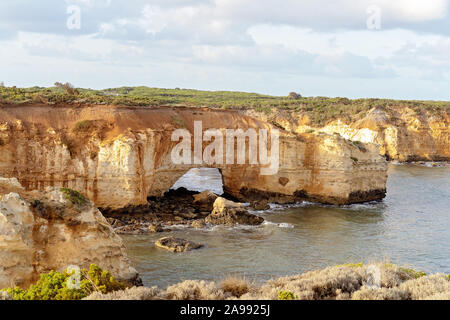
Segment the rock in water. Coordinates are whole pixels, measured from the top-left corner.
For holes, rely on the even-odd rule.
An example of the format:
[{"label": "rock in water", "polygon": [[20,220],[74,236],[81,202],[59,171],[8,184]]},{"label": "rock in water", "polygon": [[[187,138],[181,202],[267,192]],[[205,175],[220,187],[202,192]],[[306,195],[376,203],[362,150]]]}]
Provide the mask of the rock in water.
[{"label": "rock in water", "polygon": [[214,207],[212,213],[204,220],[208,223],[215,224],[233,225],[237,224],[258,225],[262,224],[265,220],[263,218],[249,213],[242,204],[227,200],[219,196],[214,203]]},{"label": "rock in water", "polygon": [[138,285],[142,283],[136,270],[132,267],[121,238],[114,233],[113,229],[93,203],[75,191],[63,188],[48,188],[45,193],[34,191],[30,192],[18,187],[15,179],[0,179],[0,288],[19,286],[25,288],[39,279],[40,274],[55,270],[62,271],[71,266],[77,266],[81,268],[88,268],[90,264],[95,264],[110,272],[119,280]]},{"label": "rock in water", "polygon": [[261,201],[256,201],[252,202],[250,206],[254,209],[257,210],[266,210],[270,209],[270,206],[267,200],[259,200]]},{"label": "rock in water", "polygon": [[152,223],[154,224],[150,224],[150,226],[148,228],[149,232],[154,233],[162,232],[164,231],[162,225],[158,223]]},{"label": "rock in water", "polygon": [[203,192],[193,196],[194,198],[194,204],[200,205],[199,206],[200,211],[206,211],[210,212],[213,210],[213,206],[215,201],[218,197],[218,196],[210,191],[205,191]]},{"label": "rock in water", "polygon": [[173,237],[163,237],[155,242],[155,246],[161,248],[168,250],[175,253],[184,252],[196,249],[203,247],[203,245],[199,244],[189,241],[186,240]]},{"label": "rock in water", "polygon": [[206,224],[204,220],[202,219],[198,219],[200,220],[195,220],[191,223],[191,227],[198,229],[204,228]]}]

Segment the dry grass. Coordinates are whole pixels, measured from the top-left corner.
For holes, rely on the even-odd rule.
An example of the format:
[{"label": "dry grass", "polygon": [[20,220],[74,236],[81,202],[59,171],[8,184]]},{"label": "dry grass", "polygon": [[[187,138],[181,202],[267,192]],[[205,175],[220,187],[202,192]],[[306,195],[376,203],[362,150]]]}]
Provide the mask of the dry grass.
[{"label": "dry grass", "polygon": [[[135,299],[139,300],[156,299],[195,300],[219,300],[230,299],[259,300],[263,299],[272,300],[277,300],[280,292],[287,292],[297,299],[306,300],[327,300],[331,299],[342,300],[418,300],[429,299],[450,300],[450,278],[443,274],[426,275],[411,269],[400,267],[387,263],[373,263],[368,265],[356,264],[350,264],[331,267],[321,270],[307,272],[303,274],[270,280],[258,287],[239,276],[228,276],[219,283],[202,281],[189,280],[170,286],[165,291],[155,288],[132,288],[127,290],[106,295],[96,294],[88,299]],[[376,276],[374,279],[374,270],[376,270]]]},{"label": "dry grass", "polygon": [[156,287],[147,288],[145,287],[131,287],[133,288],[128,288],[122,291],[117,291],[105,294],[99,292],[95,292],[82,300],[156,300],[160,299],[160,290]]},{"label": "dry grass", "polygon": [[165,298],[171,300],[221,300],[225,299],[225,295],[223,291],[213,282],[200,281],[192,280],[188,280],[168,287],[166,291]]},{"label": "dry grass", "polygon": [[231,275],[226,277],[219,283],[219,287],[226,293],[232,294],[230,295],[238,298],[245,294],[249,293],[253,287],[253,285],[243,277],[242,277],[238,275]]}]

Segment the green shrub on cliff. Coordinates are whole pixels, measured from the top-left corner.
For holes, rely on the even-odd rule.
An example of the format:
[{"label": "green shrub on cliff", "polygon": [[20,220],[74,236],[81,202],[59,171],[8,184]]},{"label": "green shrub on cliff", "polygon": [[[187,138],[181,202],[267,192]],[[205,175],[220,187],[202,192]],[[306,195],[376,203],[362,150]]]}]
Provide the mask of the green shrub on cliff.
[{"label": "green shrub on cliff", "polygon": [[88,201],[87,200],[84,195],[77,191],[67,188],[60,188],[61,192],[64,194],[66,199],[70,200],[73,204],[82,205],[86,203]]},{"label": "green shrub on cliff", "polygon": [[108,271],[104,271],[96,265],[91,264],[88,270],[84,269],[80,270],[78,286],[71,286],[76,278],[76,271],[71,271],[67,270],[62,273],[54,271],[42,275],[36,284],[32,285],[26,290],[19,288],[13,288],[3,289],[15,300],[79,300],[90,295],[91,293],[96,292],[105,294],[111,292],[125,289],[125,285],[116,280]]}]

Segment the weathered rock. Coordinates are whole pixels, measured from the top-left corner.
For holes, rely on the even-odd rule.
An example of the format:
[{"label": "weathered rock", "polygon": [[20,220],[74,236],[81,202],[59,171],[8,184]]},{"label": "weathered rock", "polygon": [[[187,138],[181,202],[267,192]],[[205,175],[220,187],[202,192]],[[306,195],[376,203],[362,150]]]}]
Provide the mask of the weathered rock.
[{"label": "weathered rock", "polygon": [[264,200],[254,201],[252,202],[250,206],[254,209],[257,210],[266,210],[270,209],[270,205],[269,205],[268,201],[263,199]]},{"label": "weathered rock", "polygon": [[[26,287],[38,280],[40,274],[55,270],[61,271],[70,266],[77,266],[81,268],[87,268],[93,263],[110,272],[119,279],[131,283],[140,284],[140,279],[137,272],[131,265],[121,238],[115,234],[112,228],[92,202],[75,193],[70,193],[67,189],[63,192],[58,188],[48,188],[45,193],[23,191],[14,182],[3,179],[0,183],[0,288],[15,286]],[[16,192],[8,193],[9,187]]]},{"label": "weathered rock", "polygon": [[202,219],[198,219],[200,220],[195,220],[191,223],[191,227],[198,229],[204,228],[206,225],[205,221]]},{"label": "weathered rock", "polygon": [[162,248],[175,253],[184,252],[196,249],[203,247],[203,245],[199,244],[189,241],[186,240],[173,237],[165,237],[156,241],[155,244],[156,247]]},{"label": "weathered rock", "polygon": [[[403,162],[416,161],[450,161],[450,155],[450,114],[444,110],[440,111],[423,108],[414,110],[407,105],[403,106],[380,108],[376,107],[367,112],[364,118],[350,122],[346,119],[336,119],[322,126],[312,126],[307,116],[293,112],[278,110],[277,115],[277,122],[287,129],[298,133],[313,132],[324,132],[330,134],[337,134],[356,143],[363,151],[367,143],[373,143],[378,145],[380,154],[390,159]],[[248,110],[246,114],[268,122],[268,116],[254,110]]]},{"label": "weathered rock", "polygon": [[149,232],[156,233],[165,231],[164,230],[160,223],[153,223],[155,224],[150,224],[148,228]]},{"label": "weathered rock", "polygon": [[213,205],[218,196],[212,192],[208,190],[193,196],[194,198],[194,204],[200,205],[199,206],[199,210],[211,212],[213,209]]},{"label": "weathered rock", "polygon": [[237,224],[258,225],[264,222],[263,218],[249,213],[242,204],[227,200],[219,196],[214,203],[214,208],[211,214],[205,218],[206,223],[216,224],[233,225]]}]

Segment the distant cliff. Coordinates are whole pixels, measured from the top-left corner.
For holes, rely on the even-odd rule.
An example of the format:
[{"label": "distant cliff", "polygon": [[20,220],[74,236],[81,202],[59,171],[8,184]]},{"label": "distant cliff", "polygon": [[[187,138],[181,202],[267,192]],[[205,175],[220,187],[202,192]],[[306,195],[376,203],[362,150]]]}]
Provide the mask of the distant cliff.
[{"label": "distant cliff", "polygon": [[384,156],[389,160],[395,160],[403,162],[416,161],[450,161],[450,115],[445,109],[439,110],[415,110],[406,106],[397,106],[393,107],[373,108],[367,112],[365,116],[350,121],[347,116],[337,117],[322,125],[312,122],[307,112],[303,113],[281,110],[277,110],[269,114],[251,109],[243,111],[243,113],[277,125],[289,131],[300,133],[307,133],[315,134],[322,132],[332,134],[338,134],[357,143],[375,143],[379,145],[380,154]]}]

